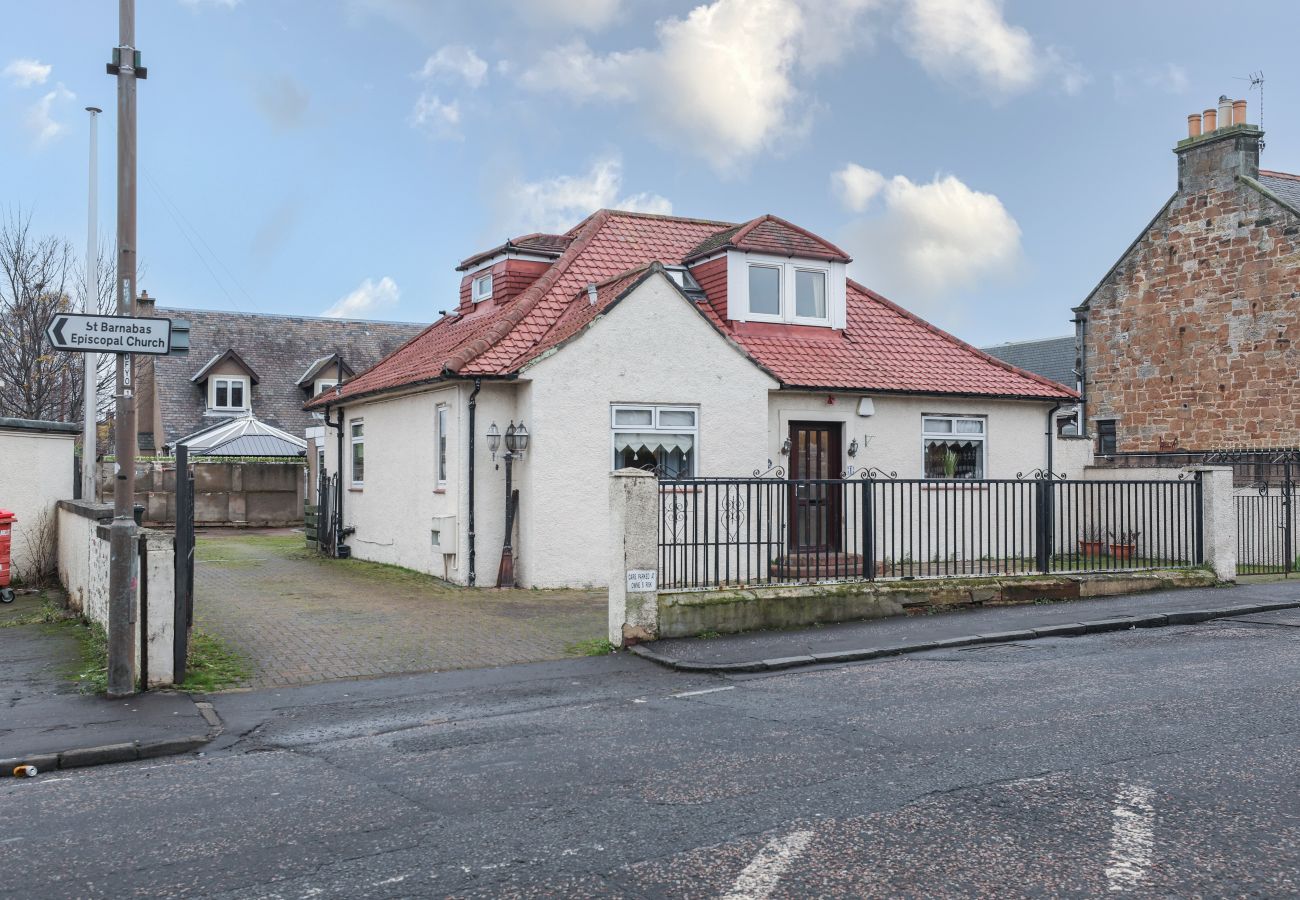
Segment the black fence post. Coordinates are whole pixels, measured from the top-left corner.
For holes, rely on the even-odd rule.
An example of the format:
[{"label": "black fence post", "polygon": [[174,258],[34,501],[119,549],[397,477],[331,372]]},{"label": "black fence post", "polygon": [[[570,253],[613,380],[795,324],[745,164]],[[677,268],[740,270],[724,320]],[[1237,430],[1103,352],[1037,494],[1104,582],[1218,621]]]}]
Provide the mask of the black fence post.
[{"label": "black fence post", "polygon": [[861,483],[862,494],[863,555],[864,577],[869,580],[874,580],[876,573],[876,547],[874,501],[874,480],[868,475]]},{"label": "black fence post", "polygon": [[1283,474],[1281,507],[1283,518],[1284,573],[1287,577],[1294,570],[1296,559],[1294,537],[1294,513],[1293,509],[1294,493],[1294,484],[1292,478],[1292,463],[1288,458],[1283,464]]},{"label": "black fence post", "polygon": [[1204,513],[1203,490],[1203,473],[1199,471],[1194,474],[1193,502],[1195,507],[1194,512],[1194,551],[1195,555],[1194,564],[1199,565],[1204,564]]},{"label": "black fence post", "polygon": [[1050,540],[1048,536],[1048,495],[1052,484],[1047,479],[1040,477],[1033,481],[1035,522],[1034,533],[1035,566],[1040,573],[1048,574],[1050,561]]}]

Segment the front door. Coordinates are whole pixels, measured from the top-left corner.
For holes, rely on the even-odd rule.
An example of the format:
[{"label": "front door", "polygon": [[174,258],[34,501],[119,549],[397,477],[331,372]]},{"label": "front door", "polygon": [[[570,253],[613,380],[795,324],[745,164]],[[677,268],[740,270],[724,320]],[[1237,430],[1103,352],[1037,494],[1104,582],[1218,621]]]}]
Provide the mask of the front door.
[{"label": "front door", "polygon": [[792,552],[834,552],[840,550],[840,487],[830,480],[839,478],[841,461],[841,423],[810,422],[790,422],[790,475],[791,479],[790,526]]}]

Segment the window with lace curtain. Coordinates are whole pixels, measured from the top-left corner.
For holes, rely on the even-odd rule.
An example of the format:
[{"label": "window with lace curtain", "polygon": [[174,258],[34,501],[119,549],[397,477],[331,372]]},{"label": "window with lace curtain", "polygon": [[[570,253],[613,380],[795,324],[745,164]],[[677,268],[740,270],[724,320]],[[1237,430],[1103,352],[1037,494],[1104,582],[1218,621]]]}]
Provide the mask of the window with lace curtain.
[{"label": "window with lace curtain", "polygon": [[695,476],[698,436],[698,410],[692,407],[615,405],[612,409],[612,465],[614,469],[637,468],[657,471],[662,478],[686,478]]},{"label": "window with lace curtain", "polygon": [[986,419],[977,417],[945,416],[923,416],[923,447],[924,477],[928,479],[984,479],[985,469]]}]

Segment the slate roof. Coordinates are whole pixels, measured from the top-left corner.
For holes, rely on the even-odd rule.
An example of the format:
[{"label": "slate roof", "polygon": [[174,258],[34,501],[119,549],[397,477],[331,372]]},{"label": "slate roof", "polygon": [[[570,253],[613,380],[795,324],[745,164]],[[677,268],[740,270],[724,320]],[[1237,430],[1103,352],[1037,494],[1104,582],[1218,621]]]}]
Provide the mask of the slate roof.
[{"label": "slate roof", "polygon": [[1012,342],[982,348],[985,353],[1023,369],[1067,386],[1073,386],[1076,382],[1074,371],[1076,360],[1075,336]]},{"label": "slate roof", "polygon": [[1260,170],[1258,181],[1295,210],[1300,211],[1300,176],[1292,174],[1266,170]]},{"label": "slate roof", "polygon": [[[154,357],[156,391],[161,410],[163,434],[155,437],[155,445],[161,446],[230,418],[206,413],[206,398],[203,387],[190,379],[213,359],[233,349],[259,375],[259,382],[251,387],[251,410],[255,418],[298,437],[317,421],[302,406],[308,395],[295,382],[306,369],[322,357],[338,352],[356,372],[366,369],[416,335],[426,326],[420,324],[383,322],[159,307],[154,315],[186,319],[191,323],[189,355]],[[142,417],[139,428],[146,429],[150,424]]]},{"label": "slate roof", "polygon": [[[355,397],[456,377],[500,377],[514,375],[529,361],[573,335],[633,288],[651,262],[675,265],[707,248],[729,246],[848,260],[837,247],[770,215],[739,224],[610,210],[600,210],[571,230],[565,252],[511,303],[442,318],[396,352],[343,386],[341,397]],[[738,323],[722,319],[709,301],[693,304],[711,323],[786,387],[1052,399],[1073,397],[1072,390],[998,360],[923,321],[867,288],[849,281],[846,329],[837,330]],[[585,292],[588,284],[598,284],[598,302],[592,307]]]}]

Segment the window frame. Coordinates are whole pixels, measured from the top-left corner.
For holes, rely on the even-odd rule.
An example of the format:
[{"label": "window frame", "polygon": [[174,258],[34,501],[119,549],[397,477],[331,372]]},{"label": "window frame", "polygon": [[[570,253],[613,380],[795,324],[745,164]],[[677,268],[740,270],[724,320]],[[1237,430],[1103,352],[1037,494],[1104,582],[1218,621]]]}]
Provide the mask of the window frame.
[{"label": "window frame", "polygon": [[[791,284],[792,282],[790,317],[789,321],[795,324],[829,324],[831,317],[830,286],[830,269],[800,264],[792,265]],[[800,272],[821,275],[823,292],[822,300],[826,313],[820,317],[807,317],[798,315],[798,297],[797,292],[798,276]]]},{"label": "window frame", "polygon": [[447,482],[447,451],[449,443],[447,434],[448,414],[449,406],[443,402],[435,406],[435,479],[436,489],[446,490]]},{"label": "window frame", "polygon": [[[1096,454],[1100,456],[1115,456],[1118,451],[1118,420],[1113,418],[1093,420],[1097,438]],[[1108,439],[1110,443],[1110,449],[1106,450],[1105,443]]]},{"label": "window frame", "polygon": [[[229,375],[212,376],[209,380],[208,399],[208,410],[216,412],[232,412],[247,411],[251,409],[250,380],[247,376]],[[228,404],[223,406],[217,404],[217,392],[219,383],[225,383],[228,402],[233,393],[232,386],[239,384],[243,401],[242,405],[237,406]]]},{"label": "window frame", "polygon": [[[471,284],[471,298],[474,303],[478,303],[492,298],[493,294],[493,273],[490,271],[473,277]],[[486,284],[486,291],[482,290],[483,284]]]},{"label": "window frame", "polygon": [[[980,481],[988,479],[988,446],[989,420],[987,415],[973,414],[938,413],[923,413],[921,426],[921,475],[923,480],[932,481]],[[929,441],[954,440],[958,435],[979,445],[978,475],[972,478],[958,478],[948,479],[942,476],[931,476],[926,473],[926,461]],[[948,432],[933,432],[926,429],[927,420],[942,420],[950,423],[953,429]],[[955,425],[959,421],[972,421],[981,423],[980,433],[958,432]]]},{"label": "window frame", "polygon": [[[789,258],[735,251],[728,251],[728,283],[735,284],[736,290],[729,289],[729,296],[734,295],[736,302],[729,305],[729,317],[741,321],[808,326],[836,329],[845,327],[847,284],[844,264],[831,261]],[[749,282],[749,271],[754,266],[778,269],[780,273],[779,288],[779,312],[775,314],[754,311]],[[798,276],[800,272],[820,274],[823,280],[825,305],[825,315],[821,317],[798,316],[797,291]]]},{"label": "window frame", "polygon": [[[745,268],[745,281],[747,320],[751,321],[785,323],[786,298],[787,294],[785,268],[783,264],[764,262],[747,261]],[[775,270],[778,276],[777,285],[778,290],[777,303],[778,310],[776,314],[759,312],[754,309],[751,288],[751,276],[752,270],[757,268]]]},{"label": "window frame", "polygon": [[[613,403],[610,409],[610,456],[611,472],[619,468],[618,461],[619,447],[617,435],[621,433],[653,433],[669,435],[689,435],[692,440],[690,471],[677,477],[691,478],[698,477],[700,441],[699,435],[700,406],[677,404],[659,404]],[[651,411],[651,424],[643,426],[637,425],[619,425],[616,420],[618,411]],[[690,412],[693,416],[693,426],[688,426],[660,425],[663,412]]]},{"label": "window frame", "polygon": [[338,379],[321,378],[316,380],[315,384],[315,388],[313,396],[319,395],[328,390],[331,390],[339,384]]},{"label": "window frame", "polygon": [[[364,472],[365,468],[364,457],[365,436],[364,427],[364,417],[349,419],[349,434],[351,451],[349,456],[350,462],[350,485],[355,488],[364,487]],[[356,478],[357,447],[360,444],[362,451],[362,476],[360,480]],[[358,426],[361,430],[358,435]]]}]

